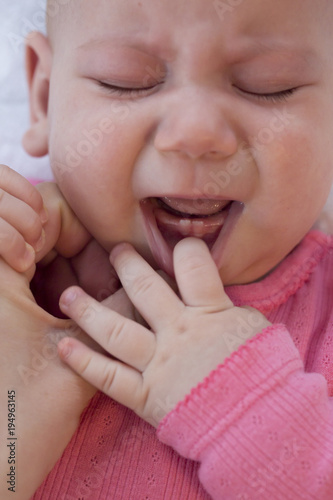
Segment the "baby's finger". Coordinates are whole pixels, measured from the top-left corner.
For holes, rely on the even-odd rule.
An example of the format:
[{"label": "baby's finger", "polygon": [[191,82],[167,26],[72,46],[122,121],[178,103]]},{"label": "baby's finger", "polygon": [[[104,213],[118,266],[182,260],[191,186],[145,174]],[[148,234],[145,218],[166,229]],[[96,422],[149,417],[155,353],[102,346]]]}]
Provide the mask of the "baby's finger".
[{"label": "baby's finger", "polygon": [[32,208],[40,217],[43,224],[47,219],[47,214],[45,211],[42,197],[36,188],[26,179],[22,175],[5,165],[0,165],[0,201],[4,192],[7,193],[22,201]]},{"label": "baby's finger", "polygon": [[183,300],[186,305],[196,307],[206,307],[218,310],[222,310],[234,306],[224,291],[223,285],[216,266],[212,258],[207,246],[202,240],[195,238],[186,238],[178,243],[174,250],[174,266],[175,274],[180,293]]},{"label": "baby's finger", "polygon": [[121,282],[129,298],[136,308],[154,331],[161,329],[175,321],[184,310],[184,306],[175,293],[162,277],[155,271],[151,267],[136,251],[131,245],[124,243],[115,247],[111,253],[111,262],[114,267]]},{"label": "baby's finger", "polygon": [[111,355],[140,371],[144,370],[153,356],[155,349],[155,336],[151,331],[139,324],[104,306],[89,296],[81,289],[77,287],[71,287],[64,292],[60,299],[60,307],[62,311],[72,319],[102,347]]},{"label": "baby's finger", "polygon": [[31,267],[35,260],[35,251],[31,246],[27,244],[21,234],[14,228],[4,220],[0,219],[0,256],[14,269],[19,272],[24,272]]},{"label": "baby's finger", "polygon": [[58,351],[61,358],[64,361],[76,372],[87,381],[113,399],[131,409],[135,411],[141,404],[143,397],[143,392],[142,388],[143,380],[141,374],[135,370],[117,361],[109,359],[105,356],[94,351],[74,338],[63,338],[58,345]]}]

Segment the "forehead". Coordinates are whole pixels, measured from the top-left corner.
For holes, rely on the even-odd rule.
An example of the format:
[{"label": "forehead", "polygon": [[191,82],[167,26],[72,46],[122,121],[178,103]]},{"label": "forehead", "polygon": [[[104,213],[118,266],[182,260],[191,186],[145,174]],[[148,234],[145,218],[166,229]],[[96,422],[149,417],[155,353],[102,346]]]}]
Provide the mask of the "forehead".
[{"label": "forehead", "polygon": [[72,41],[77,46],[112,36],[125,40],[131,37],[134,43],[139,40],[149,43],[155,43],[165,47],[173,45],[177,47],[202,39],[215,40],[231,49],[232,42],[242,35],[245,43],[248,36],[264,43],[266,39],[277,37],[286,43],[290,40],[297,40],[298,44],[319,49],[326,45],[333,26],[333,2],[326,0],[315,2],[311,0],[231,0],[96,0],[70,0],[60,5],[56,14],[51,12],[47,16],[49,32],[52,38],[60,38],[66,45]]}]

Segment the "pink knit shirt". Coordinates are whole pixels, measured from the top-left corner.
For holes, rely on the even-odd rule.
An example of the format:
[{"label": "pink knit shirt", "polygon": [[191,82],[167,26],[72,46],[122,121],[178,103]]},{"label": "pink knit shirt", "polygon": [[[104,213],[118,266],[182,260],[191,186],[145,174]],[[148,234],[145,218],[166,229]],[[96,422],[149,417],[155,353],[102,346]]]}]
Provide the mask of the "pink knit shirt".
[{"label": "pink knit shirt", "polygon": [[[266,500],[333,499],[333,336],[333,238],[313,230],[303,241],[269,276],[259,283],[226,288],[235,305],[250,305],[263,312],[273,324],[244,345],[213,372],[164,418],[157,431],[126,409],[100,393],[95,396],[82,416],[81,425],[55,467],[33,498],[37,500],[144,500],[181,499]],[[169,410],[167,401],[159,403]]]}]

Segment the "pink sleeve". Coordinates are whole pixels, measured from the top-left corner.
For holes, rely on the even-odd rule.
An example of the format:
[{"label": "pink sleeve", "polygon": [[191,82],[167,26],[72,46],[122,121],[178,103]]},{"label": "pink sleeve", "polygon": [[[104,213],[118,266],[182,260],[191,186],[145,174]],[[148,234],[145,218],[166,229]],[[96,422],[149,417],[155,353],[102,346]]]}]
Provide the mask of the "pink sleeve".
[{"label": "pink sleeve", "polygon": [[45,180],[34,178],[30,178],[28,179],[31,184],[35,186],[40,183],[45,182],[46,182]]},{"label": "pink sleeve", "polygon": [[204,487],[213,499],[255,500],[293,500],[297,499],[328,500],[333,499],[333,406],[328,394],[326,378],[316,373],[305,373],[300,355],[284,325],[275,325],[268,328],[245,344],[198,386],[162,421],[158,429],[158,438],[172,447],[185,457],[200,462],[199,477]]}]

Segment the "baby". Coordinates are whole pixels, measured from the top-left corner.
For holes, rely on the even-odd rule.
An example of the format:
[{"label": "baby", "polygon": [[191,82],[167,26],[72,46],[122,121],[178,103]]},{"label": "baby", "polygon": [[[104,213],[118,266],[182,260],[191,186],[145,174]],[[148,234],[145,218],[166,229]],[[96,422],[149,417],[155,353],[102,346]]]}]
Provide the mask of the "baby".
[{"label": "baby", "polygon": [[[61,373],[60,382],[49,374],[53,389],[67,400],[75,393],[73,407],[66,407],[67,422],[57,423],[52,444],[38,449],[41,471],[27,487],[31,495],[76,431],[74,437],[34,498],[85,499],[291,499],[330,499],[333,486],[332,365],[332,238],[311,229],[329,194],[333,178],[333,117],[332,2],[304,0],[191,1],[71,0],[49,16],[48,38],[38,33],[28,39],[27,62],[32,124],[24,139],[24,146],[33,157],[49,153],[56,185],[42,185],[39,192],[9,171],[1,178],[11,216],[3,209],[4,231],[16,235],[15,252],[3,246],[2,257],[21,274],[2,263],[3,275],[12,275],[16,288],[25,290],[34,273],[33,260],[40,261],[44,281],[53,284],[53,278],[44,278],[60,254],[63,258],[55,289],[60,292],[73,283],[60,297],[60,309],[70,320],[58,319],[34,305],[34,318],[40,313],[44,322],[38,332],[58,331],[58,358],[49,363]],[[39,415],[41,431],[47,435],[50,424]],[[79,420],[80,414],[94,393],[94,386],[98,391]],[[41,282],[31,286],[37,297]],[[31,398],[38,391],[29,385]],[[73,258],[79,272],[73,275]]]}]

